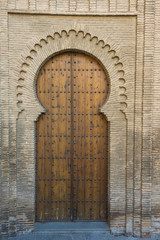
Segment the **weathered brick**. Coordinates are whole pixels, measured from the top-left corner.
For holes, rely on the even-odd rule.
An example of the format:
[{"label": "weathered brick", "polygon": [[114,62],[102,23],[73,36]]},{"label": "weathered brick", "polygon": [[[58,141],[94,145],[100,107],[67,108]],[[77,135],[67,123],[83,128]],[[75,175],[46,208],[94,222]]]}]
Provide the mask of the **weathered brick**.
[{"label": "weathered brick", "polygon": [[125,234],[145,237],[156,236],[160,235],[160,132],[159,128],[160,110],[159,106],[160,98],[159,70],[160,58],[160,48],[159,44],[160,28],[160,4],[158,0],[115,0],[109,1],[101,0],[97,1],[93,0],[67,0],[63,1],[45,0],[1,0],[0,7],[1,44],[0,49],[0,100],[1,104],[0,113],[1,144],[0,185],[1,189],[0,194],[0,230],[2,238],[15,235],[34,228],[35,211],[34,207],[35,195],[35,122],[44,110],[37,99],[34,86],[39,69],[48,58],[56,53],[70,48],[80,50],[92,55],[101,62],[110,79],[111,87],[110,95],[108,100],[101,109],[110,123],[110,146],[109,153],[110,157],[109,180],[110,227],[112,232],[116,234]]}]

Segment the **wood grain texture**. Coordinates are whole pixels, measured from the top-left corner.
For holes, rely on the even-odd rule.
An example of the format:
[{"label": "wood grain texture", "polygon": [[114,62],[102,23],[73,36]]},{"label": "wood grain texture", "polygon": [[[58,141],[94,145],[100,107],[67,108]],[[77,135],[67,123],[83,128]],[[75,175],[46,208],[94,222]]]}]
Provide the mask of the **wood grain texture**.
[{"label": "wood grain texture", "polygon": [[37,82],[37,95],[41,103],[47,110],[45,114],[41,115],[37,123],[37,152],[36,175],[36,221],[59,221],[82,220],[93,220],[102,221],[107,219],[107,160],[108,138],[107,122],[104,116],[99,113],[99,108],[104,102],[107,97],[108,91],[108,86],[106,76],[101,66],[95,60],[90,57],[80,53],[68,52],[51,58],[42,68],[39,74]]}]

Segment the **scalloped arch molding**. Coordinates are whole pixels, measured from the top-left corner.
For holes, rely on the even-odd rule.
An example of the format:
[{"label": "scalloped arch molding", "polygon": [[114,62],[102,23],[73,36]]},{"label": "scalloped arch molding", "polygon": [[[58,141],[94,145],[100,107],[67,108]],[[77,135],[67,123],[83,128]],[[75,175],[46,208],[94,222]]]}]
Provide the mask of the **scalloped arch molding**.
[{"label": "scalloped arch molding", "polygon": [[21,66],[19,70],[17,88],[17,105],[19,114],[24,109],[28,111],[33,114],[33,120],[36,120],[40,113],[44,112],[43,108],[40,104],[36,96],[35,91],[35,82],[38,72],[40,68],[49,57],[59,52],[64,51],[68,49],[77,50],[83,51],[97,58],[104,66],[108,74],[110,80],[111,88],[109,99],[107,99],[105,104],[100,109],[107,117],[110,121],[115,113],[117,116],[118,109],[125,114],[127,107],[126,83],[125,76],[125,68],[124,64],[125,60],[120,55],[120,51],[115,45],[112,40],[108,39],[106,43],[102,40],[97,37],[83,31],[76,31],[72,29],[68,31],[63,30],[59,32],[49,33],[44,37],[40,37],[39,39],[35,39],[26,49],[23,54],[21,60]]}]

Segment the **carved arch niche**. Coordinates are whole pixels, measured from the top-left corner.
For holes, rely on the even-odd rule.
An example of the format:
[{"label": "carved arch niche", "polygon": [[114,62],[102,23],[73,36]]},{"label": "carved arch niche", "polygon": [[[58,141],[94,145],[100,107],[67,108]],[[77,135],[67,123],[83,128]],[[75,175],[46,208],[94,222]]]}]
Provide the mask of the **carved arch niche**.
[{"label": "carved arch niche", "polygon": [[[30,214],[24,219],[25,225],[27,221],[29,226],[34,225],[35,207],[34,208],[35,196],[35,122],[39,116],[44,110],[37,98],[35,88],[35,82],[39,71],[42,65],[53,55],[67,50],[75,50],[87,53],[97,59],[102,63],[108,74],[110,81],[110,95],[105,104],[99,110],[105,114],[110,125],[109,168],[109,224],[112,232],[117,231],[117,225],[119,233],[125,233],[126,199],[126,163],[127,120],[126,112],[127,106],[126,86],[124,66],[124,62],[122,63],[116,48],[112,43],[112,41],[108,39],[106,43],[96,37],[92,37],[89,33],[85,33],[81,31],[76,32],[75,30],[63,31],[50,34],[35,41],[32,46],[27,48],[21,60],[21,68],[17,85],[17,107],[18,111],[17,126],[17,132],[23,129],[22,134],[17,134],[17,143],[23,145],[23,150],[17,152],[17,163],[19,164],[26,159],[27,163],[26,168],[24,165],[26,178],[19,175],[20,186],[18,190],[18,196],[23,196],[25,205],[24,211]],[[27,189],[23,187],[26,184],[24,179],[29,179],[30,183]],[[118,225],[120,221],[122,225]],[[28,199],[30,200],[28,204]]]}]

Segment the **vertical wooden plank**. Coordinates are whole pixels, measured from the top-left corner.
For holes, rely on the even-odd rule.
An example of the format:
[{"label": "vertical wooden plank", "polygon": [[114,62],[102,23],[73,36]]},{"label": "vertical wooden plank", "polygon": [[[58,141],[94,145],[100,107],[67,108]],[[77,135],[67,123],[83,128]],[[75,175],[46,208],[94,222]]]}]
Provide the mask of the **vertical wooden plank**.
[{"label": "vertical wooden plank", "polygon": [[[61,55],[54,57],[47,62],[43,68],[44,74],[43,83],[41,80],[41,74],[39,74],[37,85],[37,93],[41,87],[41,95],[43,96],[38,95],[40,101],[48,111],[37,121],[37,148],[39,152],[37,152],[37,199],[42,204],[39,206],[37,201],[37,220],[56,221],[69,220],[70,218],[70,194],[70,181],[71,183],[70,172],[70,133],[71,129],[70,124],[71,113],[70,112],[70,98],[71,94],[70,89],[70,56],[66,53],[62,59]],[[44,144],[43,155],[40,160],[38,157],[40,153],[41,156],[42,143]],[[39,130],[43,132],[42,141],[38,133]]]},{"label": "vertical wooden plank", "polygon": [[[99,180],[100,169],[101,171],[100,165],[101,165],[97,158],[98,158],[99,154],[98,151],[101,149],[98,149],[98,144],[97,144],[99,140],[98,137],[99,132],[97,131],[99,130],[97,126],[99,116],[97,117],[98,112],[99,96],[98,91],[97,89],[100,83],[98,78],[97,77],[97,70],[97,65],[96,63],[92,61],[92,65],[89,67],[93,70],[90,70],[92,74],[91,83],[90,82],[91,87],[92,103],[92,117],[90,122],[90,126],[92,130],[91,133],[92,149],[93,147],[92,154],[92,159],[91,159],[93,167],[93,178],[96,183],[97,190],[95,194],[94,190],[92,195],[93,201],[97,201],[93,204],[92,213],[92,215],[94,220],[99,219],[101,219],[99,215],[100,208],[101,204],[100,199],[100,191]],[[94,181],[93,183],[93,190],[94,188]]]},{"label": "vertical wooden plank", "polygon": [[[66,179],[70,179],[70,175],[68,169],[69,165],[66,157],[70,151],[71,142],[70,144],[71,126],[70,128],[71,123],[70,102],[71,97],[70,84],[70,56],[67,54],[62,57],[61,55],[56,57],[55,62],[56,60],[55,78],[54,76],[55,84],[54,82],[56,105],[55,103],[56,108],[52,108],[55,115],[54,128],[54,137],[56,144],[55,156],[56,160],[56,164],[54,168],[54,172],[56,173],[55,196],[57,201],[56,206],[56,217],[60,220],[65,220],[69,215],[65,216],[64,201],[68,201],[66,182]],[[66,125],[67,124],[68,135],[66,137]],[[65,125],[65,121],[68,122]],[[70,162],[70,155],[69,160]]]},{"label": "vertical wooden plank", "polygon": [[[74,57],[73,71],[74,89],[75,96],[73,96],[74,112],[74,159],[74,169],[73,167],[74,175],[74,218],[77,220],[106,220],[106,211],[107,193],[106,189],[107,179],[107,147],[106,143],[107,127],[107,121],[102,121],[100,117],[104,118],[99,115],[99,107],[102,103],[103,99],[107,97],[107,83],[105,75],[102,68],[90,57],[77,53]],[[82,182],[85,182],[84,186]]]},{"label": "vertical wooden plank", "polygon": [[98,205],[93,203],[95,200],[93,192],[94,186],[94,182],[92,186],[92,181],[93,181],[96,169],[95,169],[94,157],[95,157],[94,152],[97,152],[97,145],[94,144],[94,135],[95,119],[94,121],[95,106],[94,101],[96,101],[97,102],[94,95],[95,88],[94,87],[96,80],[93,75],[94,75],[94,71],[93,66],[94,68],[94,62],[93,60],[89,58],[88,61],[88,74],[90,94],[89,93],[90,101],[90,109],[89,107],[90,118],[88,119],[89,131],[89,143],[90,153],[89,160],[87,164],[88,166],[88,170],[89,170],[87,174],[88,176],[88,180],[89,194],[88,198],[89,202],[88,207],[89,205],[89,214],[88,218],[91,220],[94,220],[94,208],[96,209]]},{"label": "vertical wooden plank", "polygon": [[[43,123],[44,125],[44,133],[45,145],[44,144],[45,151],[45,156],[44,167],[45,173],[44,171],[45,181],[45,220],[48,220],[51,216],[50,217],[51,211],[50,212],[51,207],[51,193],[50,189],[51,175],[51,170],[50,172],[51,166],[51,159],[52,153],[51,151],[52,149],[50,145],[50,127],[51,129],[50,120],[50,114],[51,104],[51,100],[50,96],[51,96],[50,92],[51,82],[51,74],[50,63],[48,62],[45,66],[46,77],[45,78],[45,95],[44,93],[45,99],[45,106],[47,110],[45,120]],[[46,163],[48,164],[45,164]]]},{"label": "vertical wooden plank", "polygon": [[58,94],[58,84],[59,86],[58,79],[59,81],[58,76],[59,78],[57,71],[59,70],[58,67],[58,60],[55,56],[52,60],[52,84],[51,83],[52,91],[52,108],[51,112],[52,116],[51,120],[52,128],[52,139],[53,159],[52,163],[53,183],[52,188],[53,194],[52,198],[53,202],[53,210],[52,208],[53,214],[53,220],[59,220],[59,192],[60,188],[59,183],[60,185],[58,173],[59,171],[59,146],[58,142],[59,138],[59,133],[58,129],[59,123],[59,114],[58,116],[59,111],[59,107],[58,102],[59,100],[57,96]]}]

